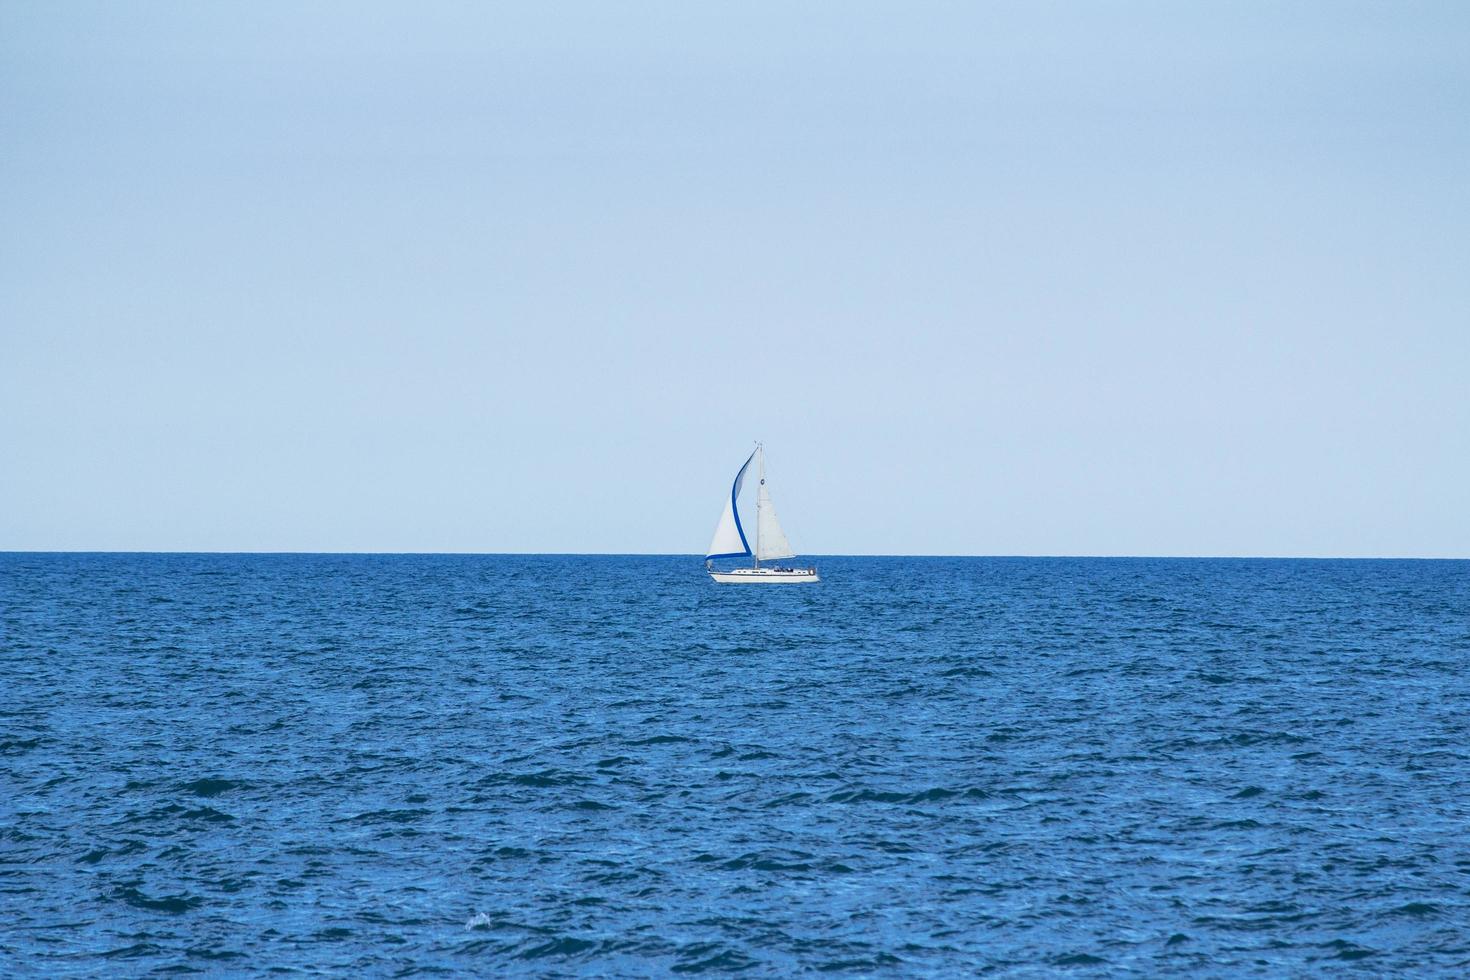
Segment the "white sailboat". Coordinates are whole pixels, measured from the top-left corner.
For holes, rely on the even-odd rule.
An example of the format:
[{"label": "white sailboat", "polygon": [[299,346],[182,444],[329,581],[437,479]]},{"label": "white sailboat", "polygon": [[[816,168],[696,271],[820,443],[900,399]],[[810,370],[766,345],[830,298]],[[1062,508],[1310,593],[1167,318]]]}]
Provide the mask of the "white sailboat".
[{"label": "white sailboat", "polygon": [[[706,569],[716,583],[791,583],[820,581],[815,567],[799,568],[777,565],[761,565],[762,561],[777,561],[796,556],[777,519],[765,482],[763,446],[758,442],[756,449],[738,471],[706,556]],[[738,500],[745,476],[752,462],[758,459],[759,482],[757,500],[756,543],[753,551],[745,535],[738,509]],[[753,557],[753,567],[719,571],[712,566],[714,559]]]}]

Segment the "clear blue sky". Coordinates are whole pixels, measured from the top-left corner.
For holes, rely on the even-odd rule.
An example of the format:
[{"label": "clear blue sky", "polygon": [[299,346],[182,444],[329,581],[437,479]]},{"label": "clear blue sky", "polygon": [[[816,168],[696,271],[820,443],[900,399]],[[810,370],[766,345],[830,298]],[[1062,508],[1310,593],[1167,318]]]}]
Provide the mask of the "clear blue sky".
[{"label": "clear blue sky", "polygon": [[734,470],[757,438],[767,441],[772,490],[794,545],[804,553],[1470,555],[1470,7],[1463,3],[853,4],[85,4],[0,1],[0,549],[703,552]]}]

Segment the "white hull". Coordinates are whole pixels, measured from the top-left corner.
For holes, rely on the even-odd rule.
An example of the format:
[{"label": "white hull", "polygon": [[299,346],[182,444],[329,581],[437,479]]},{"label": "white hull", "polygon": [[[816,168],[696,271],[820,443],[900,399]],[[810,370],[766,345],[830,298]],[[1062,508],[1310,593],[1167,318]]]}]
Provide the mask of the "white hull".
[{"label": "white hull", "polygon": [[715,582],[727,584],[736,583],[789,583],[816,582],[820,580],[815,568],[783,570],[767,568],[743,568],[725,572],[709,571],[710,576]]}]

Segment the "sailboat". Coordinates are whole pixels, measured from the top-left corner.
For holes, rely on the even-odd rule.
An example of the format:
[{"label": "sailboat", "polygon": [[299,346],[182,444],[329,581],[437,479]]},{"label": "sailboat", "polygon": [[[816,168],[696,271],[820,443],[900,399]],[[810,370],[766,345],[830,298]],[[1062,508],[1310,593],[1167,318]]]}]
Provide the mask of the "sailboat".
[{"label": "sailboat", "polygon": [[[716,583],[791,583],[820,581],[815,567],[799,568],[761,563],[796,557],[777,519],[765,479],[763,444],[757,443],[756,448],[737,473],[706,556],[706,569]],[[753,461],[757,461],[759,480],[757,499],[756,544],[752,552],[740,519],[738,501],[745,477]],[[753,567],[719,571],[712,566],[714,559],[753,557]]]}]

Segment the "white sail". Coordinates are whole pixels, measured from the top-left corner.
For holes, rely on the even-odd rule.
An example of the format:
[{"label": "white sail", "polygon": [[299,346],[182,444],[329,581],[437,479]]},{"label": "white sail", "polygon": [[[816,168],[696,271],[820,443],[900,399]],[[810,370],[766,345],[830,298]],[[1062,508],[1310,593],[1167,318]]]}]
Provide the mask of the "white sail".
[{"label": "white sail", "polygon": [[758,528],[756,557],[760,560],[770,560],[794,557],[795,553],[777,519],[768,490],[762,481],[759,487],[757,505],[757,518]]},{"label": "white sail", "polygon": [[740,522],[736,502],[742,487],[745,474],[756,453],[752,453],[738,472],[706,555],[706,560],[717,558],[746,557],[752,554]]}]

